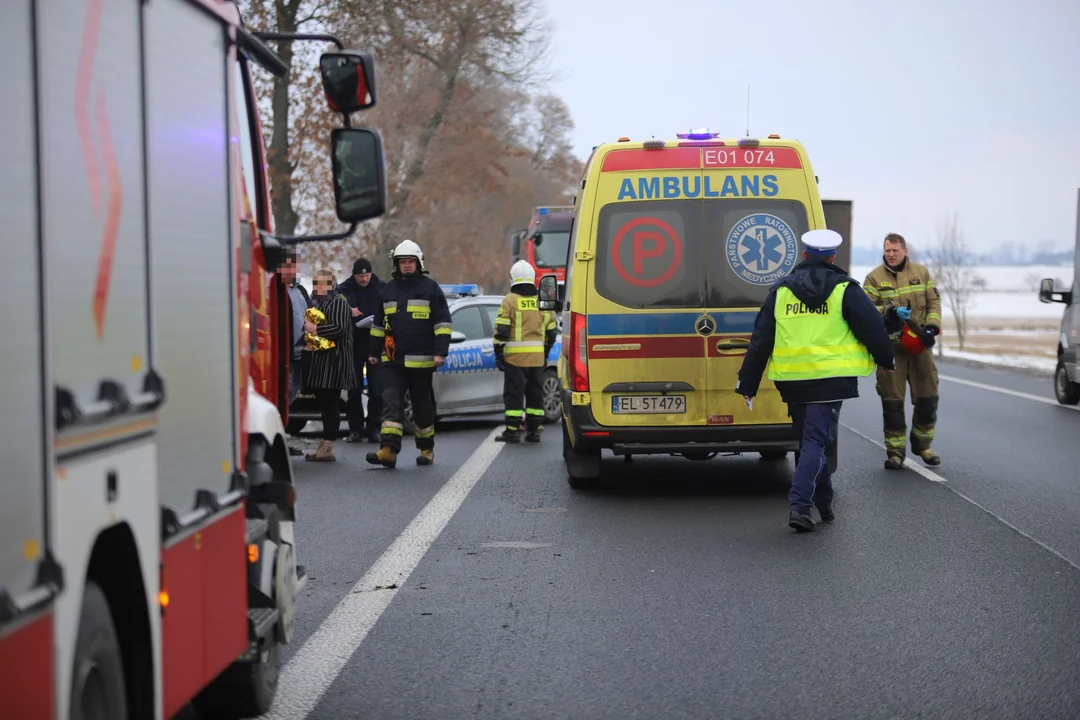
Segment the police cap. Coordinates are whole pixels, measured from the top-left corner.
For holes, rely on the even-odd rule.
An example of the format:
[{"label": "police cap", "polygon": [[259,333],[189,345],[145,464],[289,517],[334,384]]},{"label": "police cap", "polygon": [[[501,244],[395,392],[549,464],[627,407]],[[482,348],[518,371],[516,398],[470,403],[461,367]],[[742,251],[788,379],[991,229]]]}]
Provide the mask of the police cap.
[{"label": "police cap", "polygon": [[804,233],[801,238],[804,246],[807,252],[820,255],[827,256],[835,254],[836,250],[841,244],[843,239],[841,235],[835,231],[826,229],[816,229]]}]

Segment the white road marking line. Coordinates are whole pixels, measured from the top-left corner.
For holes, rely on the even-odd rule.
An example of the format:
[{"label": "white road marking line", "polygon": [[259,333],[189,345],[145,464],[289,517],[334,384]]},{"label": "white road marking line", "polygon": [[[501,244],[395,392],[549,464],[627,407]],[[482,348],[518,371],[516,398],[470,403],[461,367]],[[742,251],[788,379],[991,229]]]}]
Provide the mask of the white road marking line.
[{"label": "white road marking line", "polygon": [[[904,466],[931,481],[938,483],[947,483],[946,479],[935,473],[923,466],[918,464],[909,457],[905,457]],[[841,425],[855,434],[884,450],[886,446],[879,442],[841,421]]]},{"label": "white road marking line", "polygon": [[[1080,565],[1066,557],[1055,549],[1024,531],[956,489],[947,483],[946,479],[925,467],[918,465],[909,458],[905,458],[905,466],[927,479],[939,484],[962,499],[994,518],[1025,538],[1033,542],[1080,572]],[[884,444],[876,441],[845,423],[839,423],[845,428],[874,445],[884,450]]]},{"label": "white road marking line", "polygon": [[973,381],[962,378],[939,374],[939,379],[955,383],[986,390],[1056,406],[1075,411],[1080,411],[1080,406],[1069,406],[1061,405],[1053,398],[1049,398],[996,386],[984,383]]},{"label": "white road marking line", "polygon": [[[307,717],[342,670],[436,539],[505,445],[493,441],[502,428],[495,428],[482,442],[465,463],[461,466],[364,575],[282,669],[274,706],[268,714],[261,716],[269,720],[301,720]],[[375,589],[396,585],[395,589]]]}]

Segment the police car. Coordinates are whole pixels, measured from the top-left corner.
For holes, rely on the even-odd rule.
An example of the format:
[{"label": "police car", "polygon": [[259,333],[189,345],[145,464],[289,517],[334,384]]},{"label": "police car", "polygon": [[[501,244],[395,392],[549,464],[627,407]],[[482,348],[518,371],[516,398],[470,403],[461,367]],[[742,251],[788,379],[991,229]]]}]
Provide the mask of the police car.
[{"label": "police car", "polygon": [[[494,321],[502,301],[502,296],[481,294],[481,288],[475,284],[441,285],[447,298],[452,320],[451,346],[445,364],[435,372],[433,383],[437,421],[448,416],[503,413],[503,374],[496,368],[494,348]],[[561,349],[561,333],[548,356],[543,382],[545,422],[556,422],[561,415],[561,387],[557,372],[557,364]],[[299,432],[309,420],[318,421],[320,414],[310,395],[300,394],[290,410],[288,431],[292,434]],[[413,433],[412,411],[407,394],[405,413],[406,432]],[[344,430],[347,392],[343,392],[340,405]],[[366,393],[367,381],[365,376],[364,385]]]}]

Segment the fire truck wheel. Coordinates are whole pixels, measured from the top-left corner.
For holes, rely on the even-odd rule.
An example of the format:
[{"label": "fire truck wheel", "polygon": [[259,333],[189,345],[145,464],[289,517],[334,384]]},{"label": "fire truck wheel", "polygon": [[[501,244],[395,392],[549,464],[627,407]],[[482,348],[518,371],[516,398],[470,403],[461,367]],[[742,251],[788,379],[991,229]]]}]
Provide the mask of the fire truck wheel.
[{"label": "fire truck wheel", "polygon": [[94,581],[88,581],[84,594],[74,660],[69,717],[73,720],[106,720],[127,717],[124,675],[120,648],[107,599],[101,588]]}]

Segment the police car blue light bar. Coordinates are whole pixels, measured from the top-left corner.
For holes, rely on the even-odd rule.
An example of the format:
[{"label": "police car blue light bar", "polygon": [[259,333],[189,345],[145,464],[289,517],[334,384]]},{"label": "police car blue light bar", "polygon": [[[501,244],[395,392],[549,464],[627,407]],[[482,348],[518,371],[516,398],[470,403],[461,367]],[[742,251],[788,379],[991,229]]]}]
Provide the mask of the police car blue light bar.
[{"label": "police car blue light bar", "polygon": [[548,208],[544,207],[540,207],[537,212],[541,215],[545,215],[549,212]]},{"label": "police car blue light bar", "polygon": [[440,286],[444,293],[444,294],[463,295],[480,295],[480,288],[478,284],[450,284]]},{"label": "police car blue light bar", "polygon": [[706,128],[691,129],[690,133],[677,133],[677,137],[680,139],[705,140],[719,137],[720,133],[712,133]]}]

